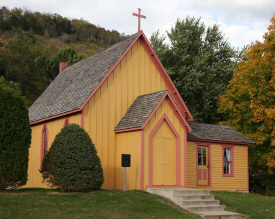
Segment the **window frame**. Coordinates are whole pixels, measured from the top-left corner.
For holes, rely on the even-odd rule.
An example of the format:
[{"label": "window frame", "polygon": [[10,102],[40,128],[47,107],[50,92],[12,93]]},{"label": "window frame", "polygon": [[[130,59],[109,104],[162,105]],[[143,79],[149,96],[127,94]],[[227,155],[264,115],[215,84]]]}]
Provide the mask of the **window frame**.
[{"label": "window frame", "polygon": [[[230,145],[222,145],[222,176],[225,177],[234,177],[234,146]],[[231,162],[230,160],[231,168],[231,172],[230,174],[224,173],[224,162],[227,162],[228,164],[228,161],[225,161],[224,158],[224,150],[228,150],[229,148],[231,151]]]},{"label": "window frame", "polygon": [[[45,154],[45,151],[48,151],[48,140],[49,132],[47,126],[47,124],[44,124],[42,131],[41,146],[41,165],[40,165],[42,168],[42,162],[44,158]],[[46,135],[46,140],[45,137],[45,133]]]},{"label": "window frame", "polygon": [[63,127],[68,126],[66,125],[70,125],[69,117],[67,117],[64,122]]}]

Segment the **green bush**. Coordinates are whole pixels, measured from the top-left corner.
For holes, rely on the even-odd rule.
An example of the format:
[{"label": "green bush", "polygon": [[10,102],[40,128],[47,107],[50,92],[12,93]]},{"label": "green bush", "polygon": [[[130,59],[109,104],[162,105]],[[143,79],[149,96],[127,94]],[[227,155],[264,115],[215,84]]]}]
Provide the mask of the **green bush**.
[{"label": "green bush", "polygon": [[8,82],[5,82],[3,76],[0,79],[0,189],[4,189],[8,187],[15,187],[25,185],[27,181],[28,157],[28,151],[31,141],[31,132],[28,115],[28,110],[24,106],[24,102],[22,97],[18,91],[11,87],[10,87]]},{"label": "green bush", "polygon": [[97,152],[87,132],[78,125],[72,124],[63,128],[59,134],[55,138],[53,143],[48,152],[43,160],[41,171],[44,180],[52,186],[55,186],[67,192],[87,192],[93,190],[99,189],[102,185],[104,181],[103,175],[103,171],[101,166],[100,159],[97,154]]}]

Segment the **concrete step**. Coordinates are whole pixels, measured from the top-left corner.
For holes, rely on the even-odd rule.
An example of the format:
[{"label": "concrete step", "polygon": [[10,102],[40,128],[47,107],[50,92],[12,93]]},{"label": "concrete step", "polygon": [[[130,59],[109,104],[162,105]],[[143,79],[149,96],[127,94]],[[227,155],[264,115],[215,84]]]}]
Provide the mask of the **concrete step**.
[{"label": "concrete step", "polygon": [[174,190],[173,193],[174,196],[180,196],[195,195],[210,195],[210,191],[208,190],[192,189],[186,189],[182,190]]},{"label": "concrete step", "polygon": [[227,211],[218,211],[214,212],[204,212],[200,214],[201,217],[205,219],[241,219],[242,217],[242,215],[241,214]]},{"label": "concrete step", "polygon": [[191,189],[183,188],[177,189],[165,188],[161,189],[153,188],[149,188],[146,190],[150,193],[159,195],[167,198],[177,204],[181,207],[190,212],[195,213],[206,219],[241,219],[241,214],[236,213],[232,212],[224,211],[225,206],[219,204],[219,200],[214,200],[214,195],[210,195],[210,191],[208,190]]},{"label": "concrete step", "polygon": [[196,206],[212,206],[219,205],[220,203],[220,201],[218,200],[189,200],[185,201],[179,201],[178,203],[181,207]]},{"label": "concrete step", "polygon": [[183,196],[177,196],[173,197],[176,198],[174,199],[179,201],[190,200],[214,200],[214,195],[185,195]]},{"label": "concrete step", "polygon": [[224,211],[225,207],[226,206],[220,205],[210,205],[206,206],[190,206],[184,207],[186,206],[182,207],[188,211],[195,213],[210,212],[220,211]]}]

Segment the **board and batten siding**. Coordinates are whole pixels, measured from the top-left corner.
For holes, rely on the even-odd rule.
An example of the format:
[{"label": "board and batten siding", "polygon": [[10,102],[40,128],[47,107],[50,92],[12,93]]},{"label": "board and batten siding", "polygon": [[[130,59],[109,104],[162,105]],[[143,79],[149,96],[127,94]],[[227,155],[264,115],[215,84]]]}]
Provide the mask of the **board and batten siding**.
[{"label": "board and batten siding", "polygon": [[222,161],[222,145],[216,144],[211,144],[211,186],[197,186],[196,174],[197,172],[196,146],[196,142],[187,142],[187,188],[207,189],[212,190],[221,190],[248,191],[248,177],[247,173],[248,169],[247,158],[247,146],[242,146],[234,145],[234,176],[223,176]]},{"label": "board and batten siding", "polygon": [[52,120],[42,123],[31,126],[32,132],[32,138],[30,147],[29,152],[28,175],[28,179],[27,184],[22,188],[36,188],[34,187],[43,188],[50,188],[47,184],[42,182],[42,174],[38,171],[41,167],[42,139],[42,133],[44,126],[45,125],[46,125],[48,132],[48,143],[47,145],[49,150],[55,138],[55,137],[61,130],[64,126],[66,119],[68,118],[70,124],[74,123],[80,125],[81,118],[81,114],[79,113],[80,114],[75,114],[68,116]]},{"label": "board and batten siding", "polygon": [[166,115],[179,135],[180,137],[180,185],[184,186],[184,145],[185,131],[181,124],[168,103],[165,98],[161,104],[153,115],[150,120],[147,124],[144,129],[144,175],[143,188],[140,189],[146,190],[146,186],[150,185],[149,178],[149,136],[152,131],[165,113]]},{"label": "board and batten siding", "polygon": [[124,57],[114,70],[108,77],[101,86],[91,98],[83,109],[83,127],[88,132],[94,143],[99,155],[103,169],[104,177],[105,180],[102,189],[115,189],[117,184],[116,179],[116,174],[114,169],[118,168],[116,160],[122,158],[115,156],[116,152],[116,136],[114,129],[123,116],[134,101],[138,96],[155,92],[167,89],[164,81],[153,63],[144,48],[138,40]]},{"label": "board and batten siding", "polygon": [[114,167],[110,171],[115,172],[115,188],[123,190],[124,186],[124,167],[121,167],[121,154],[131,154],[131,166],[126,168],[126,189],[129,190],[140,189],[141,175],[141,167],[140,163],[141,159],[141,131],[130,131],[128,132],[116,133],[116,142],[115,159],[115,163]]}]

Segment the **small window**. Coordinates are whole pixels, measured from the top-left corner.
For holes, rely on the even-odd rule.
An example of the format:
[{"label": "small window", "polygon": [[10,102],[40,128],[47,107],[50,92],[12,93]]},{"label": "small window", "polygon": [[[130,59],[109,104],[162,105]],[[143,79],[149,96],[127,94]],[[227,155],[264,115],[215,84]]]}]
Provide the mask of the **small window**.
[{"label": "small window", "polygon": [[48,151],[48,130],[46,124],[45,124],[42,131],[42,140],[41,144],[42,142],[41,149],[41,168],[42,166],[42,162],[44,158]]},{"label": "small window", "polygon": [[44,157],[47,153],[47,136],[48,132],[47,134],[47,129],[44,130],[44,134],[43,149],[43,159]]},{"label": "small window", "polygon": [[69,117],[67,117],[64,122],[63,128],[64,127],[70,124],[69,119]]},{"label": "small window", "polygon": [[226,176],[233,176],[233,147],[223,147],[223,175]]},{"label": "small window", "polygon": [[207,148],[205,147],[200,146],[199,148],[198,146],[198,165],[208,166],[207,165]]}]

